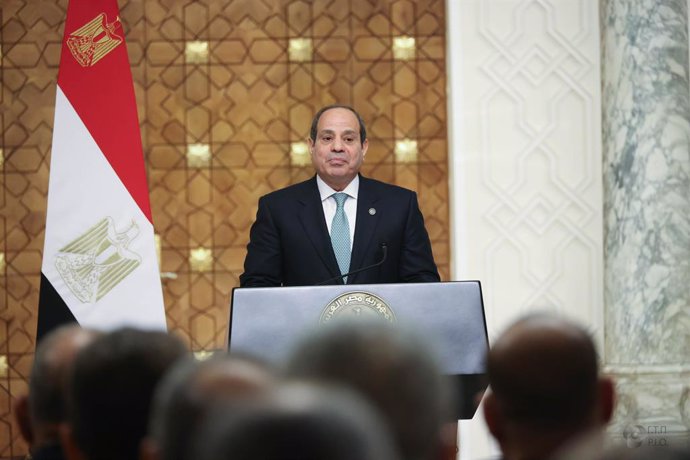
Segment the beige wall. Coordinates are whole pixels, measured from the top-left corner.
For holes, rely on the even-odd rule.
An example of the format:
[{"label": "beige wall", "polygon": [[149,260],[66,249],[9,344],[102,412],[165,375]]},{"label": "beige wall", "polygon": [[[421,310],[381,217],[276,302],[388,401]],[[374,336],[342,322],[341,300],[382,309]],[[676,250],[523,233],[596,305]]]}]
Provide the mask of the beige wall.
[{"label": "beige wall", "polygon": [[[603,258],[601,116],[598,1],[594,0],[448,0],[448,21],[451,154],[452,178],[453,278],[458,279],[478,279],[482,281],[489,338],[493,339],[516,317],[534,309],[553,310],[569,316],[587,325],[601,346],[603,335]],[[486,458],[494,449],[480,413],[473,421],[460,424],[461,458]]]}]

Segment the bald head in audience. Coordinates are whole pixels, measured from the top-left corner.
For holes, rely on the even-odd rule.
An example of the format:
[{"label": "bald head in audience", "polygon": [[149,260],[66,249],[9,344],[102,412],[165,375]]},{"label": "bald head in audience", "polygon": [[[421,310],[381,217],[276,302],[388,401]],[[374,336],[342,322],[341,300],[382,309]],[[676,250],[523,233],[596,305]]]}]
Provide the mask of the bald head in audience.
[{"label": "bald head in audience", "polygon": [[16,414],[21,432],[30,447],[31,454],[35,456],[41,449],[53,449],[59,451],[59,425],[65,421],[65,385],[76,355],[79,350],[91,343],[98,333],[88,329],[84,329],[74,323],[54,329],[41,341],[37,347],[29,381],[29,394],[19,398],[16,404]]},{"label": "bald head in audience", "polygon": [[487,424],[507,460],[547,458],[581,436],[605,426],[611,418],[614,400],[613,382],[599,374],[597,355],[592,339],[583,328],[574,323],[554,315],[534,314],[517,321],[502,334],[488,353],[487,369],[491,390],[484,400],[484,411]]},{"label": "bald head in audience", "polygon": [[448,387],[428,346],[419,336],[404,328],[396,328],[382,321],[352,321],[342,320],[317,331],[300,343],[288,364],[287,374],[298,377],[313,379],[346,386],[363,395],[381,414],[389,427],[401,458],[415,460],[434,458],[444,446],[441,442],[441,427],[446,418],[450,403]]},{"label": "bald head in audience", "polygon": [[149,428],[149,433],[142,449],[142,460],[184,460],[193,458],[189,452],[191,439],[195,429],[209,409],[221,403],[254,398],[266,392],[273,386],[275,379],[273,372],[267,365],[246,356],[219,354],[207,360],[199,362],[191,358],[177,364],[165,377],[156,389]]}]

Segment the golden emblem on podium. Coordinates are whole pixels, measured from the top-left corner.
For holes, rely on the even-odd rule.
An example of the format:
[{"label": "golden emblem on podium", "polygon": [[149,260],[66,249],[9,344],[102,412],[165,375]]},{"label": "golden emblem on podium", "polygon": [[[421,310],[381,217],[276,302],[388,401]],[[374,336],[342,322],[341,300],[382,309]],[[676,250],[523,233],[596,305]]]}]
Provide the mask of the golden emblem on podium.
[{"label": "golden emblem on podium", "polygon": [[343,294],[330,301],[321,313],[320,320],[320,324],[325,324],[337,317],[342,319],[351,318],[359,318],[363,319],[372,318],[379,318],[391,323],[396,322],[396,318],[394,313],[390,306],[382,299],[376,295],[371,293],[360,291],[352,291]]},{"label": "golden emblem on podium", "polygon": [[101,13],[92,20],[80,28],[70,34],[66,41],[68,48],[75,59],[81,66],[86,67],[93,66],[111,51],[124,41],[123,37],[118,36],[115,32],[116,27],[121,27],[121,23],[118,16],[113,22],[108,23],[105,13]]},{"label": "golden emblem on podium", "polygon": [[124,279],[136,268],[141,264],[141,257],[128,248],[129,244],[139,235],[139,228],[133,220],[125,230],[118,232],[111,217],[106,217],[59,251],[55,259],[55,265],[60,276],[75,296],[83,303],[92,303],[99,300]]}]

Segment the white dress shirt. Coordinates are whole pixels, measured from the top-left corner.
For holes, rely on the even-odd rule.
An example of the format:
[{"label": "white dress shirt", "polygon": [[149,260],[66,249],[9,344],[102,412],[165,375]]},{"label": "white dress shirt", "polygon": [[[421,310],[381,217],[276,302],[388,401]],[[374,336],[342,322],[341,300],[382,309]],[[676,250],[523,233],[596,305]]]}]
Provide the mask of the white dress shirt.
[{"label": "white dress shirt", "polygon": [[[359,176],[357,175],[342,192],[346,193],[348,197],[344,204],[344,211],[348,220],[350,235],[350,248],[352,251],[356,219],[357,201],[359,185]],[[338,205],[332,195],[338,192],[328,186],[317,174],[317,183],[322,203],[326,224],[330,236],[332,222]]]}]

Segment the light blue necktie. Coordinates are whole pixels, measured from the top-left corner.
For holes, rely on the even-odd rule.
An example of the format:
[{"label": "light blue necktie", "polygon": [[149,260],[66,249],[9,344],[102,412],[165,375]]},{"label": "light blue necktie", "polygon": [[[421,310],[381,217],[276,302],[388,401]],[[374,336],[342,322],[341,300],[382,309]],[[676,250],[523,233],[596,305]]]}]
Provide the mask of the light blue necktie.
[{"label": "light blue necktie", "polygon": [[[349,269],[351,257],[349,223],[346,215],[344,211],[344,205],[345,201],[348,197],[347,193],[339,192],[332,195],[336,201],[337,207],[336,212],[332,221],[331,230],[331,241],[341,274],[347,273]],[[344,277],[342,282],[346,283],[348,277]]]}]

